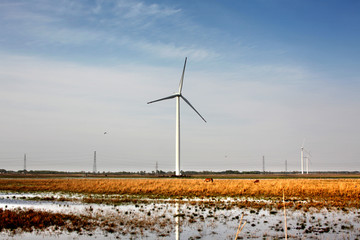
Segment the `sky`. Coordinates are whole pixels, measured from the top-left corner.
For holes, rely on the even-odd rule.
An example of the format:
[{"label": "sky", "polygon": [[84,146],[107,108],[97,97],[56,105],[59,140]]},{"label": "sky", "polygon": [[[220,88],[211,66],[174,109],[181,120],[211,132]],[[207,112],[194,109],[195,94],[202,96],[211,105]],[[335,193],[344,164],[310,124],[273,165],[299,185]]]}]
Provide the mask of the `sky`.
[{"label": "sky", "polygon": [[309,171],[360,171],[360,66],[360,2],[353,0],[291,0],[176,1],[106,0],[60,1],[42,0],[1,0],[0,8],[0,169],[24,170],[24,153],[28,170],[92,171],[94,154],[96,150],[97,171],[155,171],[156,165],[162,171],[175,171],[175,99],[150,104],[146,102],[171,95],[177,92],[185,58],[188,58],[183,87],[183,94],[208,122],[206,123],[185,103],[181,102],[181,170],[210,171],[236,170],[241,171],[262,171],[265,156],[265,171],[285,171],[285,161],[288,171],[300,171],[300,151],[302,144],[309,155]]}]

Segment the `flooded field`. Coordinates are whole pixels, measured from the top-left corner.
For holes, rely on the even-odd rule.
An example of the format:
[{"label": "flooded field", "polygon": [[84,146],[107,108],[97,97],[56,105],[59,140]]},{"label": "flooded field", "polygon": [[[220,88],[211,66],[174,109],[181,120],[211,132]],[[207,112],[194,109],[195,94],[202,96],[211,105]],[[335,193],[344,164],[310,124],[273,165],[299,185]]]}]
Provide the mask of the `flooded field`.
[{"label": "flooded field", "polygon": [[[238,238],[269,239],[284,238],[285,221],[283,209],[272,208],[270,204],[260,209],[253,208],[249,209],[237,207],[231,203],[238,201],[260,201],[258,200],[235,200],[230,198],[218,199],[189,199],[185,200],[163,199],[144,199],[139,204],[130,203],[114,204],[110,205],[106,204],[84,203],[88,196],[79,194],[73,195],[41,193],[43,194],[7,193],[2,192],[0,196],[0,208],[3,212],[7,210],[22,215],[32,213],[61,214],[62,218],[69,216],[80,217],[74,219],[81,223],[71,224],[68,219],[67,226],[50,226],[42,229],[40,222],[30,230],[21,228],[3,229],[0,235],[0,239],[44,239],[100,239],[104,238],[111,239],[234,239],[242,214],[244,214],[243,222],[247,223]],[[356,209],[347,210],[329,209],[325,208],[321,209],[312,208],[305,212],[301,210],[287,209],[287,234],[290,239],[355,239],[360,237],[360,211]],[[102,199],[105,197],[93,195],[93,197]],[[82,223],[80,219],[87,220]]]},{"label": "flooded field", "polygon": [[[63,180],[12,180],[6,179],[0,184],[0,239],[154,239],[234,239],[242,216],[242,223],[247,222],[237,239],[283,239],[286,233],[289,239],[360,239],[360,220],[358,180],[312,180],[308,182],[301,180],[264,180],[257,184],[249,180],[221,180],[207,184],[200,180],[90,180],[79,179]],[[180,183],[187,183],[186,186],[173,187]],[[165,194],[173,189],[176,194]],[[285,192],[289,193],[285,198],[281,197]],[[294,189],[298,188],[302,195]],[[304,183],[309,184],[300,187]]]}]

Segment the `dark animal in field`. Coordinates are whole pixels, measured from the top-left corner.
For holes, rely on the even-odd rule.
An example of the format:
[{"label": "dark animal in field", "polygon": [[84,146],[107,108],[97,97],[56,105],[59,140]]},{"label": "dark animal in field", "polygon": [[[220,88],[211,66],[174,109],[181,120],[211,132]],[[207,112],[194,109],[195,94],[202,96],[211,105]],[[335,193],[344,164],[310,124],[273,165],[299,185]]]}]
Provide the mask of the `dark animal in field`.
[{"label": "dark animal in field", "polygon": [[207,178],[203,181],[206,182],[213,182],[213,178]]},{"label": "dark animal in field", "polygon": [[254,182],[255,184],[260,182],[260,180],[255,180]]}]

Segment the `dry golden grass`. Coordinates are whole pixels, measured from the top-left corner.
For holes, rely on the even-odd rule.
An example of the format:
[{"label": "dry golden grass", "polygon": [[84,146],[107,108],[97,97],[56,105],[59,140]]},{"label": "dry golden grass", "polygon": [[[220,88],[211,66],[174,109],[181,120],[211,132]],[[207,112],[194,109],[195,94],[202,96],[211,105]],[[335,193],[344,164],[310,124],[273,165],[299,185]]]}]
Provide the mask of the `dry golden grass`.
[{"label": "dry golden grass", "polygon": [[359,200],[360,194],[360,179],[282,179],[260,180],[259,184],[251,180],[216,180],[212,183],[206,183],[202,180],[198,179],[0,179],[0,190],[12,191],[29,192],[39,191],[52,192],[90,193],[101,194],[123,194],[162,197],[216,197],[220,196],[239,197],[276,198],[281,199],[284,189],[286,196],[301,199],[328,199]]}]

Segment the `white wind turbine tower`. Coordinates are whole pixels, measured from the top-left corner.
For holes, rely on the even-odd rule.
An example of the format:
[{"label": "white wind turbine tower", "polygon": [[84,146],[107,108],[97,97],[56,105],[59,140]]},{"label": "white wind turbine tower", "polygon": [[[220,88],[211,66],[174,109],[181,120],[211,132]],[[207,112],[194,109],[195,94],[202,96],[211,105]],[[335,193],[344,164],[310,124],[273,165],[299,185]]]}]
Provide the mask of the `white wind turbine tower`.
[{"label": "white wind turbine tower", "polygon": [[301,174],[304,174],[304,146],[305,140],[304,138],[301,148],[301,154],[300,159],[301,157],[300,161],[301,159]]},{"label": "white wind turbine tower", "polygon": [[[306,151],[304,148],[305,139],[304,139],[302,144],[301,151],[301,173],[304,174],[304,164],[306,164],[306,171],[308,175],[309,165],[309,157],[311,156],[310,152]],[[306,163],[304,163],[304,159],[306,159]]]},{"label": "white wind turbine tower", "polygon": [[183,81],[187,59],[185,57],[185,61],[182,74],[180,81],[179,87],[179,91],[176,93],[170,96],[152,101],[151,101],[146,104],[149,104],[160,101],[169,99],[176,98],[176,150],[175,154],[176,162],[176,176],[180,176],[180,125],[180,98],[181,98],[200,116],[206,123],[206,121],[200,114],[191,104],[182,94]]}]

